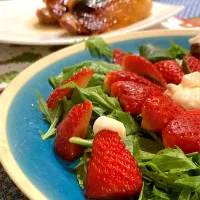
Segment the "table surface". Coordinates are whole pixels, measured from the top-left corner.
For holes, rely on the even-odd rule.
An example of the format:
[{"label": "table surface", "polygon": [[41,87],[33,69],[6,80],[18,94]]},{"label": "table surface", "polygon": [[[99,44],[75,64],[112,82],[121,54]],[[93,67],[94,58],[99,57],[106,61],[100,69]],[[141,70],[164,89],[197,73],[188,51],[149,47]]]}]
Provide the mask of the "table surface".
[{"label": "table surface", "polygon": [[[40,58],[49,54],[63,47],[64,46],[54,47],[39,47],[14,45],[0,44],[0,90],[4,87],[21,71]],[[186,9],[179,13],[178,16],[184,18],[197,25],[200,25],[200,0],[156,0],[154,1],[178,5],[185,5]],[[0,163],[0,200],[28,200],[19,190],[8,176]]]}]

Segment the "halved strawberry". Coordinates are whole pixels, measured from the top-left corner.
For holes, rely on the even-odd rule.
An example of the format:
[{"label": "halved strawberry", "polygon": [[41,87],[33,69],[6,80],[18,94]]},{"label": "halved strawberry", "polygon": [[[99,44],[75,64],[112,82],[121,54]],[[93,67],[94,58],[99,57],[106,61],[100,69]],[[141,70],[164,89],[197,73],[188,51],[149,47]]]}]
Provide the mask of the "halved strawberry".
[{"label": "halved strawberry", "polygon": [[129,112],[130,114],[137,115],[141,113],[143,104],[148,96],[154,91],[155,92],[156,91],[160,93],[162,91],[156,88],[156,89],[153,87],[147,86],[143,84],[138,83],[129,81],[119,81],[112,84],[111,91],[111,96],[118,97],[120,104],[122,108],[125,112]]},{"label": "halved strawberry", "polygon": [[104,81],[104,86],[105,90],[109,95],[111,91],[111,88],[112,84],[118,81],[132,81],[138,83],[144,84],[144,85],[153,87],[164,91],[164,88],[159,86],[144,78],[135,73],[131,72],[120,71],[120,70],[118,71],[113,71],[107,74]]},{"label": "halved strawberry", "polygon": [[69,79],[65,81],[58,87],[54,90],[52,92],[48,98],[47,101],[47,105],[49,109],[55,109],[58,102],[66,96],[72,91],[72,88],[68,88],[62,89],[61,86],[70,82],[75,82],[78,86],[83,88],[86,87],[90,79],[94,73],[94,70],[92,69],[86,68],[88,69],[84,69],[73,76]]},{"label": "halved strawberry", "polygon": [[112,62],[116,64],[122,65],[123,57],[127,54],[125,52],[119,49],[114,49],[113,51],[112,58]]},{"label": "halved strawberry", "polygon": [[86,192],[85,196],[90,199],[118,199],[122,200],[139,194],[141,190],[142,186],[142,175],[139,170],[138,166],[134,158],[131,154],[126,148],[124,143],[121,140],[117,132],[104,130],[96,134],[92,147],[91,157],[88,164],[86,183]]},{"label": "halved strawberry", "polygon": [[168,82],[166,83],[170,83],[179,84],[181,82],[182,78],[184,75],[184,74],[181,67],[179,65],[175,60],[164,60],[162,61],[157,62],[153,65],[155,65],[157,69],[165,79]]},{"label": "halved strawberry", "polygon": [[124,56],[122,66],[124,71],[127,71],[134,72],[140,75],[145,76],[146,76],[160,84],[160,85],[165,86],[168,84],[161,74],[151,62],[144,58],[140,56],[131,54],[129,54]]},{"label": "halved strawberry", "polygon": [[162,132],[162,136],[165,147],[176,148],[177,145],[184,153],[200,152],[200,110],[188,110],[178,115],[171,121],[169,123]]},{"label": "halved strawberry", "polygon": [[185,73],[189,73],[197,71],[200,72],[200,60],[193,56],[185,56],[183,59],[182,66]]},{"label": "halved strawberry", "polygon": [[176,104],[167,96],[163,94],[155,93],[154,94],[148,97],[144,103],[142,109],[142,123],[141,125],[144,129],[157,132],[161,132],[170,121],[177,115],[184,111],[184,109],[180,107],[180,106]]},{"label": "halved strawberry", "polygon": [[70,143],[69,140],[72,137],[78,137],[85,138],[87,133],[88,128],[92,112],[92,103],[88,100],[87,99],[84,103],[75,105],[70,111],[59,125],[58,124],[57,131],[55,141],[55,150],[58,155],[65,159],[70,161],[75,159],[82,153],[83,149],[82,147],[76,144]]}]

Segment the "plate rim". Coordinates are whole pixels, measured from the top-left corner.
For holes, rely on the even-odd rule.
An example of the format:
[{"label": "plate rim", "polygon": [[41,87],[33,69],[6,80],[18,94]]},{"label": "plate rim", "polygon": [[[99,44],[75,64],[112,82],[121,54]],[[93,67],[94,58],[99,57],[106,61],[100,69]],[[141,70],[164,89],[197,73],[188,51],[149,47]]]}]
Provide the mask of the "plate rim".
[{"label": "plate rim", "polygon": [[[0,111],[1,115],[0,116],[0,161],[3,167],[7,173],[11,178],[16,185],[29,199],[34,200],[40,199],[41,200],[48,200],[40,191],[36,186],[32,184],[30,180],[25,175],[15,159],[10,149],[7,136],[6,129],[6,121],[7,123],[9,109],[15,96],[19,91],[26,83],[31,78],[41,71],[46,68],[51,64],[55,62],[84,50],[85,49],[84,42],[64,48],[45,57],[39,60],[27,68],[16,77],[9,85],[1,95],[0,100],[0,106],[1,104]],[[188,35],[194,36],[200,33],[198,30],[182,30],[184,31],[176,30],[154,30],[152,31],[135,32],[130,34],[120,36],[116,38],[111,38],[105,39],[106,42],[111,43],[117,42],[121,42],[132,39],[132,40],[141,38],[171,36],[190,36]]]},{"label": "plate rim", "polygon": [[[169,7],[174,9],[172,10],[174,11],[170,11],[167,15],[157,18],[152,14],[148,17],[137,22],[131,24],[125,27],[123,27],[107,33],[100,34],[100,36],[104,38],[108,38],[118,36],[122,34],[128,34],[134,32],[142,31],[158,24],[180,12],[180,11],[184,9],[184,5],[175,5],[157,2],[153,2],[153,4],[152,11],[154,6],[159,6],[157,5]],[[25,39],[21,39],[22,36],[13,35],[14,38],[8,39],[4,38],[0,38],[0,43],[6,44],[10,44],[29,45],[38,46],[38,45],[42,46],[55,45],[69,45],[74,43],[75,42],[79,42],[84,40],[88,38],[90,36],[82,36],[77,35],[74,39],[72,38],[57,38],[51,39],[51,36],[48,40],[36,39],[30,40],[29,38]],[[143,24],[138,27],[136,27],[130,32],[127,28],[133,25],[141,22],[151,17],[154,17],[155,19],[147,24]],[[22,2],[25,0],[19,0]],[[5,2],[5,3],[9,4],[9,2]]]}]

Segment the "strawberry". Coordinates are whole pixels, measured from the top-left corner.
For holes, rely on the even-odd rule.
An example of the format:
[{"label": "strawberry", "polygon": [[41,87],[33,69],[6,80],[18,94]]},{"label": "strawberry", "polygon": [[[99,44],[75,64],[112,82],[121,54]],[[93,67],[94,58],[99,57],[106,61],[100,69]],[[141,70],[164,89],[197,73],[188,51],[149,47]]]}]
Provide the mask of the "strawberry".
[{"label": "strawberry", "polygon": [[200,110],[188,110],[178,115],[171,121],[169,123],[162,132],[163,141],[165,146],[165,147],[176,148],[177,145],[184,153],[200,152]]},{"label": "strawberry", "polygon": [[123,60],[123,57],[126,55],[125,52],[119,49],[115,49],[113,50],[112,59],[113,63],[121,65]]},{"label": "strawberry", "polygon": [[70,137],[78,137],[85,138],[87,133],[88,128],[92,112],[92,103],[88,100],[87,99],[84,103],[75,105],[70,111],[59,125],[58,124],[57,131],[55,141],[55,152],[63,158],[70,161],[75,159],[82,153],[83,149],[81,146],[69,142]]},{"label": "strawberry", "polygon": [[116,97],[118,97],[120,104],[122,108],[125,112],[129,112],[130,114],[137,115],[141,113],[142,111],[142,106],[147,97],[154,91],[156,91],[160,92],[160,90],[158,88],[157,90],[153,87],[147,86],[143,84],[138,83],[129,81],[119,81],[112,84],[111,91],[111,96]]},{"label": "strawberry", "polygon": [[184,75],[184,74],[181,68],[178,63],[174,60],[162,60],[164,61],[160,61],[154,64],[155,65],[157,69],[165,79],[168,82],[166,83],[170,83],[179,84],[181,82],[182,78]]},{"label": "strawberry", "polygon": [[163,77],[160,72],[156,69],[155,65],[151,63],[151,62],[144,58],[140,56],[131,54],[129,54],[124,56],[122,66],[124,71],[127,71],[134,72],[140,75],[146,76],[163,86],[166,86],[167,84],[166,80]]},{"label": "strawberry", "polygon": [[94,70],[92,69],[86,68],[88,69],[84,69],[73,76],[69,79],[65,81],[58,87],[54,90],[52,92],[48,98],[47,101],[47,105],[49,109],[55,109],[58,102],[66,96],[72,91],[72,88],[68,88],[62,89],[61,86],[70,82],[75,82],[78,86],[83,88],[86,87],[90,79],[94,73]]},{"label": "strawberry", "polygon": [[167,96],[163,94],[155,93],[154,94],[148,97],[144,103],[142,109],[142,123],[141,125],[144,129],[157,132],[161,132],[170,121],[178,114],[184,111],[184,109],[180,107],[180,106],[176,104]]},{"label": "strawberry", "polygon": [[189,73],[197,71],[200,72],[200,60],[199,60],[193,56],[185,56],[183,59],[182,66],[185,73]]},{"label": "strawberry", "polygon": [[104,130],[96,134],[93,142],[91,156],[88,165],[86,181],[86,192],[85,197],[93,199],[123,199],[139,194],[141,190],[142,186],[142,175],[139,170],[138,166],[135,160],[129,151],[125,148],[125,144],[121,140],[117,132]]},{"label": "strawberry", "polygon": [[161,87],[142,77],[137,74],[132,72],[128,72],[122,71],[118,70],[120,71],[113,71],[107,74],[105,78],[104,83],[105,90],[109,95],[111,91],[111,88],[112,84],[118,81],[132,81],[138,83],[139,83],[156,88],[164,91],[164,88]]}]

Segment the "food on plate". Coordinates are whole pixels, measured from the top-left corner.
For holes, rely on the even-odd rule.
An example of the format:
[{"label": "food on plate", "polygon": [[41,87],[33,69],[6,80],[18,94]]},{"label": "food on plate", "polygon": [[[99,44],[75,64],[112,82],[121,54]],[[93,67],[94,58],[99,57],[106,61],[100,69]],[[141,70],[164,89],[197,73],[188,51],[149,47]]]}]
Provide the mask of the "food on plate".
[{"label": "food on plate", "polygon": [[183,61],[182,66],[185,73],[189,73],[197,71],[200,72],[200,60],[196,58],[193,56],[187,55],[189,56],[185,56],[183,59]]},{"label": "food on plate", "polygon": [[89,0],[67,0],[44,0],[46,7],[37,10],[36,14],[40,22],[48,24],[55,24],[55,22],[61,26],[64,29],[71,34],[97,34],[110,31],[126,26],[143,19],[147,17],[151,14],[152,4],[152,0],[110,0],[112,1],[104,0],[97,1]]},{"label": "food on plate", "polygon": [[[199,200],[200,176],[200,111],[199,106],[200,72],[194,71],[196,63],[190,60],[187,64],[191,70],[186,73],[182,68],[187,61],[191,59],[189,52],[179,45],[174,43],[168,48],[161,48],[152,44],[144,44],[139,49],[139,55],[119,49],[112,49],[100,37],[90,37],[85,43],[92,54],[99,57],[105,61],[86,61],[64,68],[62,72],[54,77],[50,77],[49,81],[53,89],[46,102],[38,91],[38,108],[44,115],[50,126],[46,133],[39,131],[43,141],[55,135],[55,151],[57,155],[68,161],[78,160],[78,165],[67,168],[76,174],[80,188],[84,190],[85,197],[91,199],[160,199],[175,200],[186,199]],[[184,98],[185,93],[189,98]]]},{"label": "food on plate", "polygon": [[200,122],[199,124],[200,118],[200,110],[188,110],[178,115],[171,121],[169,123],[162,131],[163,139],[165,147],[169,147],[174,148],[175,146],[179,146],[185,153],[200,152]]},{"label": "food on plate", "polygon": [[125,199],[129,197],[134,196],[140,193],[142,186],[142,175],[138,167],[137,163],[131,154],[129,150],[127,150],[125,144],[121,140],[117,132],[106,130],[98,132],[93,142],[91,155],[90,159],[88,163],[88,172],[86,178],[86,192],[85,196],[92,199],[106,199]]},{"label": "food on plate", "polygon": [[178,114],[184,111],[184,109],[175,103],[166,95],[159,93],[154,93],[150,95],[149,96],[144,102],[142,106],[142,122],[141,124],[142,128],[143,128],[150,131],[161,132],[170,121]]}]

